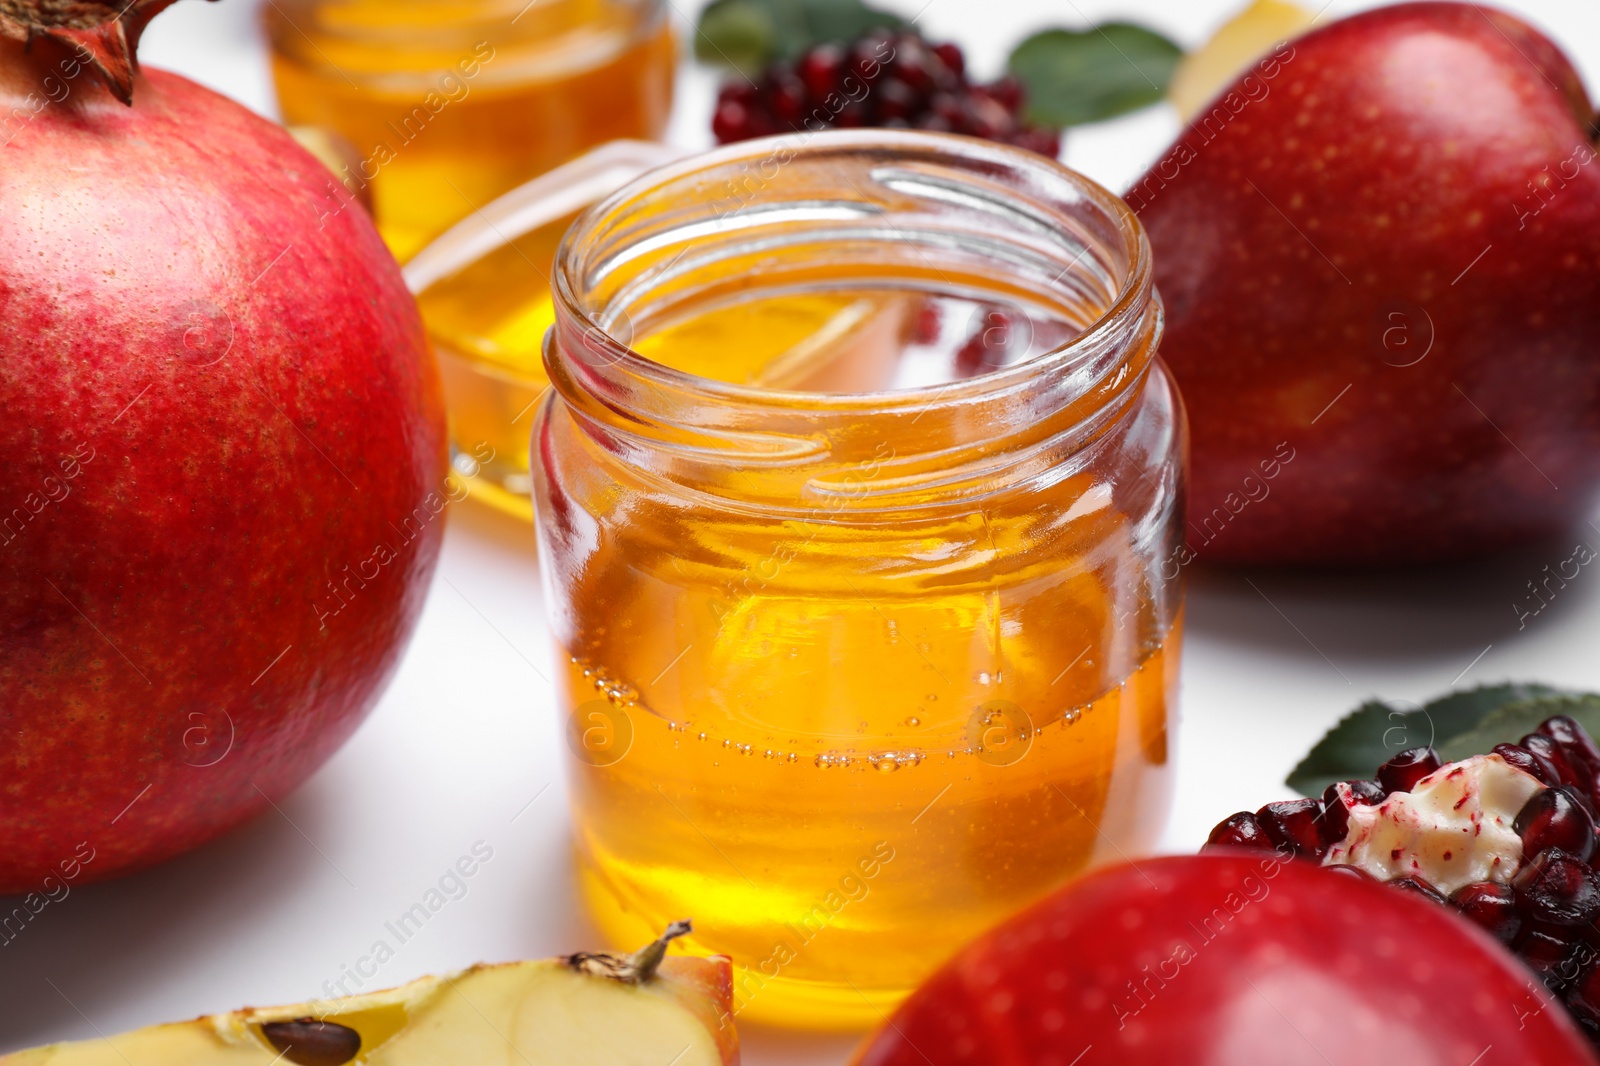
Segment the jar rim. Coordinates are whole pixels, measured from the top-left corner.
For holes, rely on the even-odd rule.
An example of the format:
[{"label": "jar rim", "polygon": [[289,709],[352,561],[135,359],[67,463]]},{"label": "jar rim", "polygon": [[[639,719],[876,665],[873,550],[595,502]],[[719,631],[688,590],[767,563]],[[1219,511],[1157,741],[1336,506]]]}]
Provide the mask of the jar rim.
[{"label": "jar rim", "polygon": [[[1095,350],[1144,316],[1154,298],[1152,256],[1147,236],[1133,209],[1114,192],[1058,161],[1021,148],[968,136],[920,131],[832,129],[785,134],[726,145],[652,169],[586,210],[564,234],[551,278],[558,319],[546,343],[546,363],[557,357],[563,316],[576,326],[594,359],[584,364],[586,373],[603,377],[620,373],[638,379],[640,384],[669,389],[687,399],[759,407],[802,408],[819,412],[896,412],[999,395],[1027,385],[1047,366],[1070,363],[1076,353]],[[1099,315],[1064,343],[1002,367],[972,377],[932,384],[858,392],[828,392],[780,388],[714,379],[655,362],[612,335],[601,312],[582,298],[585,250],[594,246],[607,221],[647,195],[733,164],[811,153],[851,151],[942,156],[945,161],[980,167],[1001,165],[1063,182],[1113,226],[1127,265],[1116,293]],[[1076,259],[1064,268],[1058,280],[1076,265]]]}]

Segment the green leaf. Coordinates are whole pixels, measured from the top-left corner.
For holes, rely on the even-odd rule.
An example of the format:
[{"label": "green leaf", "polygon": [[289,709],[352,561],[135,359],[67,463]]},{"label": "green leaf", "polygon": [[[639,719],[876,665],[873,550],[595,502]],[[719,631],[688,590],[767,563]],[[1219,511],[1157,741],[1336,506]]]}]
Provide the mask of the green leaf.
[{"label": "green leaf", "polygon": [[[1493,713],[1510,705],[1561,695],[1558,690],[1541,684],[1502,684],[1452,693],[1416,709],[1399,708],[1379,701],[1368,701],[1340,721],[1291,772],[1286,783],[1302,795],[1317,797],[1334,781],[1372,778],[1378,767],[1405,748],[1433,744],[1444,756],[1452,740],[1470,732]],[[1466,754],[1488,751],[1498,740]],[[1511,737],[1512,742],[1531,730],[1530,726]]]},{"label": "green leaf", "polygon": [[1182,51],[1178,45],[1155,31],[1131,23],[1110,22],[1081,31],[1057,29],[1040,32],[1021,42],[1008,60],[1008,70],[1022,82],[1026,91],[1026,118],[1037,124],[1060,128],[1111,118],[1162,100]]},{"label": "green leaf", "polygon": [[819,42],[854,40],[875,27],[899,27],[903,21],[895,14],[870,7],[861,0],[714,0],[701,14],[695,40],[695,55],[700,61],[735,70],[753,79],[774,59],[793,58]]},{"label": "green leaf", "polygon": [[753,77],[766,63],[776,45],[778,31],[767,5],[749,0],[717,0],[702,11],[694,43],[695,57],[702,62],[724,66]]},{"label": "green leaf", "polygon": [[1482,718],[1473,729],[1452,738],[1439,748],[1441,757],[1451,762],[1479,753],[1488,752],[1499,743],[1516,743],[1524,736],[1535,731],[1541,722],[1554,715],[1567,715],[1575,719],[1592,735],[1600,736],[1600,694],[1573,694],[1548,696],[1511,703],[1498,708]]}]

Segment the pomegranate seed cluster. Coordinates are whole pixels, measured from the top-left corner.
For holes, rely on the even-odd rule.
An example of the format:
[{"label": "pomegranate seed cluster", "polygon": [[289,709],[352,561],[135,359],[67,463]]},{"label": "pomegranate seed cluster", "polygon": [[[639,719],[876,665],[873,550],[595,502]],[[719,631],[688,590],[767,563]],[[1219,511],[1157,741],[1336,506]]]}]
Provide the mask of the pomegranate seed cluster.
[{"label": "pomegranate seed cluster", "polygon": [[1024,98],[1021,84],[1009,76],[984,86],[967,81],[962,51],[952,43],[930,44],[914,33],[877,30],[847,44],[830,42],[815,45],[795,60],[774,62],[757,82],[735,79],[722,87],[711,124],[719,144],[796,131],[862,127],[916,129],[965,134],[1015,145],[1053,157],[1060,152],[1059,132],[1027,124],[1020,115]]},{"label": "pomegranate seed cluster", "polygon": [[[1274,849],[1324,864],[1331,872],[1367,880],[1375,869],[1393,874],[1379,877],[1392,887],[1451,907],[1509,947],[1567,1007],[1600,1048],[1600,859],[1596,847],[1596,812],[1600,807],[1600,748],[1575,719],[1559,716],[1548,719],[1517,744],[1499,744],[1492,753],[1445,766],[1431,746],[1404,751],[1378,769],[1375,780],[1342,781],[1329,787],[1321,798],[1270,803],[1254,813],[1242,812],[1225,819],[1212,832],[1205,847]],[[1399,847],[1368,861],[1350,861],[1360,853],[1361,826],[1372,823],[1387,807],[1406,807],[1412,795],[1448,787],[1453,777],[1492,770],[1499,775],[1497,798],[1526,796],[1514,810],[1496,810],[1487,802],[1464,823],[1469,830],[1459,838],[1465,855],[1447,849],[1424,858],[1405,855]],[[1504,823],[1520,843],[1520,851],[1510,863],[1486,841],[1494,835],[1490,823]],[[1427,876],[1469,868],[1488,875],[1458,884],[1435,884]],[[1463,788],[1458,806],[1483,799]],[[1503,787],[1512,776],[1526,785],[1518,791]]]}]

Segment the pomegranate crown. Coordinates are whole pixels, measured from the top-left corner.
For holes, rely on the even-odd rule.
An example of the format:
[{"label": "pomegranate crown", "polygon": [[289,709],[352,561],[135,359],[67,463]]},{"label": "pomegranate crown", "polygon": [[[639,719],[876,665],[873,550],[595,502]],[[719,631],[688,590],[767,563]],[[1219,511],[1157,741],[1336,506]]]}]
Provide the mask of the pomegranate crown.
[{"label": "pomegranate crown", "polygon": [[112,93],[125,104],[131,105],[138,43],[147,22],[175,0],[0,0],[0,36],[23,42],[29,49],[41,38],[54,41],[69,50],[101,76]]}]

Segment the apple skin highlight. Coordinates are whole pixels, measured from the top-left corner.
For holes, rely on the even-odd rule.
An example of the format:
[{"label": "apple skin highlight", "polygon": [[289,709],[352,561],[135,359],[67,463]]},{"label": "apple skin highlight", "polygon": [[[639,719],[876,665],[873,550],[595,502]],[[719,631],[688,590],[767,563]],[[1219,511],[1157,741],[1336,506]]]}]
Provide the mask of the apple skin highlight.
[{"label": "apple skin highlight", "polygon": [[1437,1066],[1470,1061],[1491,1044],[1500,1060],[1528,1066],[1593,1066],[1597,1061],[1569,1015],[1538,986],[1526,968],[1484,933],[1441,907],[1374,882],[1349,878],[1270,852],[1229,852],[1144,860],[1107,868],[1084,877],[969,944],[895,1012],[854,1061],[855,1066],[1047,1066],[1167,1066],[1172,1063],[1227,1063],[1231,1066],[1355,1066],[1377,1061]]}]

